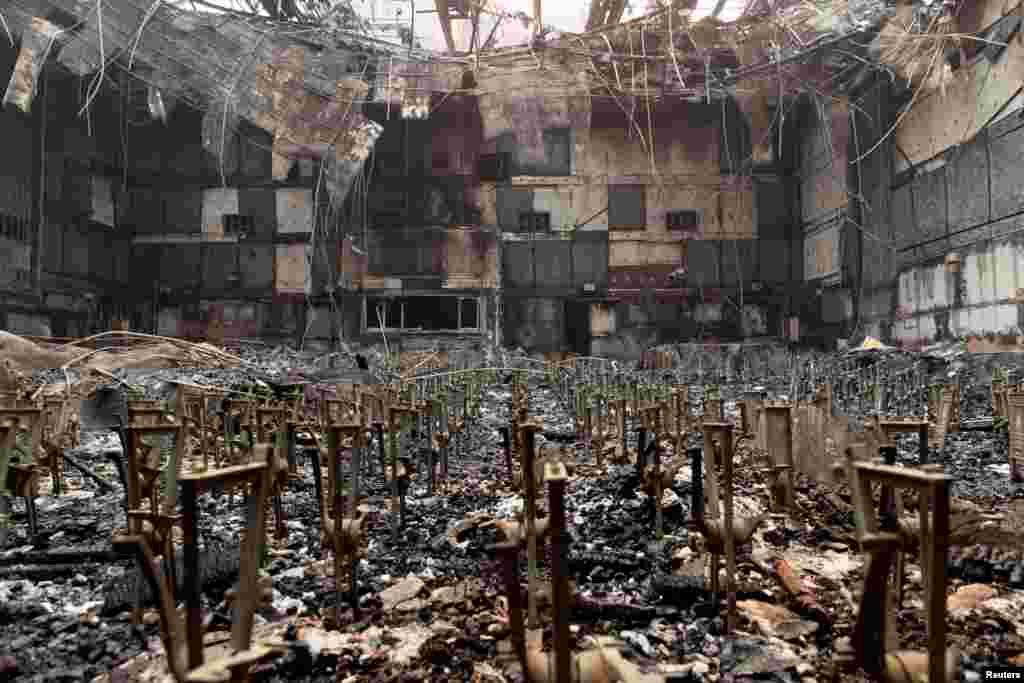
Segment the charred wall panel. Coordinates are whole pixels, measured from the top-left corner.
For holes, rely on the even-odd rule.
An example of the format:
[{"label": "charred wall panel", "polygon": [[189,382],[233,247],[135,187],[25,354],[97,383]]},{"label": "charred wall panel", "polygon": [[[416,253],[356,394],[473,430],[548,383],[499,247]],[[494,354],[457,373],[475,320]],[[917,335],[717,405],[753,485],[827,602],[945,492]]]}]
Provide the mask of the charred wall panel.
[{"label": "charred wall panel", "polygon": [[860,203],[854,195],[850,196],[851,215],[865,230],[860,232],[857,225],[850,225],[850,234],[860,247],[856,262],[845,264],[859,276],[859,283],[850,281],[860,316],[867,317],[872,306],[873,290],[886,287],[891,283],[894,276],[894,247],[890,222],[891,193],[894,147],[889,131],[890,125],[888,110],[891,82],[883,74],[876,74],[875,79],[859,101],[859,106],[851,109],[851,128],[855,126],[856,135],[851,131],[851,159],[856,159],[872,148],[877,147],[860,164],[851,166],[851,181],[864,200]]},{"label": "charred wall panel", "polygon": [[849,108],[840,101],[832,102],[811,97],[804,106],[805,124],[801,132],[801,217],[804,224],[812,224],[827,219],[837,211],[845,208],[848,201],[847,184],[850,167],[848,161],[848,144],[850,136]]},{"label": "charred wall panel", "polygon": [[989,218],[989,199],[987,187],[981,187],[987,180],[989,172],[987,136],[983,131],[979,138],[957,148],[950,153],[948,162],[945,168],[947,178],[948,200],[948,219],[950,230],[955,231],[987,222]]},{"label": "charred wall panel", "polygon": [[419,231],[413,230],[411,235],[417,258],[417,267],[413,274],[424,276],[431,276],[438,279],[436,287],[440,288],[443,275],[446,270],[446,257],[447,245],[446,234],[444,230],[427,228]]},{"label": "charred wall panel", "polygon": [[238,196],[239,214],[252,217],[253,230],[248,236],[252,239],[271,239],[277,230],[278,196],[272,188],[256,188],[254,189],[239,189]]},{"label": "charred wall panel", "polygon": [[535,286],[534,262],[533,245],[529,242],[508,242],[503,245],[503,281],[506,288],[531,288]]},{"label": "charred wall panel", "polygon": [[402,275],[415,273],[417,268],[417,251],[415,243],[405,237],[404,230],[400,229],[376,230],[369,235],[369,273],[385,275]]},{"label": "charred wall panel", "polygon": [[153,288],[153,282],[159,279],[160,274],[162,245],[132,245],[130,252],[131,256],[128,269],[126,273],[128,281],[133,283],[131,294],[135,297],[146,297],[151,296]]},{"label": "charred wall panel", "polygon": [[744,286],[749,288],[751,281],[757,279],[759,270],[757,240],[731,240],[722,242],[722,270],[721,283],[725,286]]},{"label": "charred wall panel", "polygon": [[549,351],[560,350],[565,342],[564,299],[525,297],[506,297],[504,305],[505,317],[504,335],[507,345],[520,346],[529,351]]},{"label": "charred wall panel", "polygon": [[369,264],[369,273],[377,275],[406,276],[432,276],[441,277],[445,269],[446,235],[444,230],[426,227],[396,228],[370,232],[369,247],[370,251]]},{"label": "charred wall panel", "polygon": [[132,250],[132,246],[130,238],[124,235],[115,235],[112,240],[110,248],[113,256],[113,276],[115,281],[121,286],[132,286],[132,280],[128,279],[131,267],[129,263],[131,259]]},{"label": "charred wall panel", "polygon": [[647,204],[646,200],[647,188],[642,185],[616,184],[608,184],[608,221],[609,229],[644,230],[647,223]]},{"label": "charred wall panel", "polygon": [[474,216],[471,208],[467,206],[466,195],[466,177],[455,175],[441,177],[433,178],[431,185],[439,194],[426,193],[424,198],[427,202],[425,215],[447,217],[437,222],[443,224],[467,225],[479,223],[479,216]]},{"label": "charred wall panel", "polygon": [[689,280],[693,286],[699,287],[718,286],[721,280],[720,271],[720,242],[713,240],[693,240],[688,243],[687,263],[689,271]]},{"label": "charred wall panel", "polygon": [[179,252],[178,261],[180,265],[181,273],[178,278],[184,288],[197,288],[201,286],[202,280],[202,272],[203,244],[181,244],[171,246],[171,250]]},{"label": "charred wall panel", "polygon": [[608,281],[608,237],[606,231],[580,231],[575,234],[572,247],[574,286],[581,288],[588,283],[593,283],[599,291],[606,288]]},{"label": "charred wall panel", "polygon": [[1024,185],[1020,181],[1022,162],[1024,158],[1024,126],[993,140],[990,146],[991,154],[991,177],[992,211],[993,218],[1002,218],[1024,209]]},{"label": "charred wall panel", "polygon": [[44,231],[44,241],[45,247],[43,251],[43,269],[55,273],[60,272],[63,267],[63,260],[64,256],[63,249],[65,227],[61,224],[53,221],[47,221]]},{"label": "charred wall panel", "polygon": [[87,233],[89,257],[89,267],[91,277],[109,281],[116,281],[116,275],[114,241],[112,231],[101,228],[94,228]]},{"label": "charred wall panel", "polygon": [[890,200],[890,224],[893,236],[895,250],[905,249],[914,243],[917,234],[916,215],[914,201],[913,183],[907,183],[893,191]]},{"label": "charred wall panel", "polygon": [[729,99],[724,107],[719,103],[718,110],[720,166],[721,173],[730,173],[745,174],[749,172],[749,161],[751,154],[751,136],[750,127],[744,114],[737,106],[734,100]]},{"label": "charred wall panel", "polygon": [[199,234],[202,230],[202,213],[203,195],[201,190],[197,188],[186,188],[174,191],[163,189],[159,190],[164,207],[164,221],[161,232],[169,232],[179,234]]},{"label": "charred wall panel", "polygon": [[[59,218],[70,221],[82,216],[89,216],[92,211],[93,203],[91,173],[87,159],[63,157],[64,168],[63,185],[60,201],[48,201],[48,215],[52,218]],[[51,163],[61,157],[55,155],[47,161]]]},{"label": "charred wall panel", "polygon": [[128,195],[129,206],[128,211],[128,229],[139,234],[159,234],[165,232],[165,220],[164,216],[165,206],[160,194],[157,190],[147,187],[130,188]]},{"label": "charred wall panel", "polygon": [[498,135],[491,144],[493,145],[496,153],[508,160],[508,171],[509,175],[520,175],[519,168],[519,148],[517,138],[515,133],[511,131],[507,131]]},{"label": "charred wall panel", "polygon": [[271,289],[273,285],[274,269],[274,244],[248,244],[240,246],[241,284],[247,289]]},{"label": "charred wall panel", "polygon": [[168,125],[158,134],[164,158],[164,169],[186,177],[195,177],[203,167],[205,155],[201,137],[203,113],[188,107],[177,107],[168,121]]},{"label": "charred wall panel", "polygon": [[226,289],[228,285],[228,276],[234,273],[236,269],[236,244],[222,244],[208,243],[203,246],[204,252],[202,262],[202,284],[204,291],[220,292]]},{"label": "charred wall panel", "polygon": [[533,192],[529,189],[499,186],[496,191],[496,211],[499,225],[504,232],[518,232],[520,228],[520,212],[533,210]]},{"label": "charred wall panel", "polygon": [[791,218],[787,204],[787,194],[784,186],[785,180],[781,178],[768,180],[755,178],[754,185],[756,208],[755,213],[757,221],[757,234],[760,238],[775,239],[786,238],[789,234]]},{"label": "charred wall panel", "polygon": [[535,243],[534,248],[535,276],[537,287],[544,288],[562,288],[571,287],[573,282],[572,243],[568,241],[558,240],[543,240]]},{"label": "charred wall panel", "polygon": [[90,273],[89,244],[88,237],[77,226],[66,228],[64,238],[64,272],[81,276],[86,276]]},{"label": "charred wall panel", "polygon": [[789,283],[791,269],[790,256],[791,251],[789,241],[785,239],[772,239],[760,238],[757,242],[759,250],[759,273],[758,278],[762,281],[768,283]]},{"label": "charred wall panel", "polygon": [[[310,256],[312,263],[312,270],[311,285],[313,294],[318,295],[325,293],[325,286],[332,279],[336,280],[340,277],[346,282],[358,281],[359,273],[365,271],[365,267],[361,267],[358,272],[355,271],[352,257],[345,259],[339,259],[332,243],[315,245]],[[266,271],[272,285],[273,267],[273,249],[269,249],[268,254],[271,261]]]},{"label": "charred wall panel", "polygon": [[184,288],[198,286],[201,281],[201,270],[200,263],[202,246],[197,244],[167,244],[162,247],[160,277],[161,283],[177,290]]},{"label": "charred wall panel", "polygon": [[916,241],[921,242],[931,241],[946,234],[947,228],[946,195],[946,174],[943,168],[929,173],[922,173],[915,178],[914,187],[915,206],[918,230]]},{"label": "charred wall panel", "polygon": [[[34,136],[31,118],[13,106],[0,107],[0,128],[4,142],[4,150],[0,157],[0,213],[30,221],[32,214],[32,186],[34,150],[33,142]],[[3,47],[4,58],[8,52],[6,41]],[[10,70],[5,70],[0,73],[9,74]],[[8,60],[0,58],[0,62]]]},{"label": "charred wall panel", "polygon": [[239,127],[240,171],[243,176],[254,179],[266,179],[271,177],[272,169],[271,152],[273,141],[272,135],[266,131],[243,121]]}]

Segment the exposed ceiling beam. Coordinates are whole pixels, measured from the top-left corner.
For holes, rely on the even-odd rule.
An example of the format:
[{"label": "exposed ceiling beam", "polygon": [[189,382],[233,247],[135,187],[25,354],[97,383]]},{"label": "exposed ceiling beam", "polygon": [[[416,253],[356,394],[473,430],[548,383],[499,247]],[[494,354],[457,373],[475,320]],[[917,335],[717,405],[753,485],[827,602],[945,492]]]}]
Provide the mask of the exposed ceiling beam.
[{"label": "exposed ceiling beam", "polygon": [[591,31],[606,26],[620,23],[625,10],[626,0],[593,0],[591,4],[585,31]]},{"label": "exposed ceiling beam", "polygon": [[605,24],[616,24],[620,23],[624,13],[626,4],[626,0],[611,0],[611,5],[608,11],[608,15]]},{"label": "exposed ceiling beam", "polygon": [[586,24],[586,30],[589,31],[604,25],[604,19],[607,15],[606,0],[591,0],[588,17]]},{"label": "exposed ceiling beam", "polygon": [[455,45],[452,30],[449,4],[448,0],[435,0],[435,5],[443,34],[450,54],[455,52]]}]

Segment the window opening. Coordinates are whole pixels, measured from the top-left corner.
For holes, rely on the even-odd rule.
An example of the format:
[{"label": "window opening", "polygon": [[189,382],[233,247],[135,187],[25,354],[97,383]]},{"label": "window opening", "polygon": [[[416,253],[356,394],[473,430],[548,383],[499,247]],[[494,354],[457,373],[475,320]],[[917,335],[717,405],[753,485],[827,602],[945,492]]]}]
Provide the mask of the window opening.
[{"label": "window opening", "polygon": [[699,226],[700,219],[699,212],[695,210],[677,210],[667,212],[666,217],[666,227],[670,230],[676,230],[695,231]]},{"label": "window opening", "polygon": [[400,298],[368,297],[366,301],[366,328],[374,330],[380,329],[380,319],[383,318],[385,329],[416,331],[451,331],[479,329],[479,305],[476,298],[452,296],[418,296]]},{"label": "window opening", "polygon": [[521,232],[550,232],[551,223],[550,212],[526,211],[521,211],[519,217],[519,228]]}]

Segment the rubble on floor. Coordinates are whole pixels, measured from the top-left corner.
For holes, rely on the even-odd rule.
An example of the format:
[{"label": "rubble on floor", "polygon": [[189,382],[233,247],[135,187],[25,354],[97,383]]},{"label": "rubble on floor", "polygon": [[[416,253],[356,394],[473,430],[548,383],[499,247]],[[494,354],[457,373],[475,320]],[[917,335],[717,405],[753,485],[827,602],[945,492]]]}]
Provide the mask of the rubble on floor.
[{"label": "rubble on floor", "polygon": [[[689,681],[813,683],[830,677],[837,641],[851,636],[866,566],[858,547],[854,506],[848,488],[797,477],[794,514],[767,519],[738,551],[736,631],[726,636],[723,616],[704,593],[659,594],[656,575],[709,579],[702,536],[689,527],[693,483],[689,467],[682,467],[662,496],[665,536],[655,539],[649,515],[651,498],[640,490],[633,465],[596,464],[594,455],[580,443],[568,447],[577,466],[565,490],[573,593],[571,628],[572,648],[615,647],[644,670]],[[391,482],[378,470],[360,482],[368,545],[358,562],[359,610],[335,614],[335,567],[321,541],[314,472],[306,466],[281,494],[288,539],[270,540],[264,569],[273,580],[271,600],[257,610],[253,639],[289,643],[288,654],[256,669],[262,681],[512,680],[509,607],[494,550],[504,523],[522,514],[523,498],[509,484],[499,428],[508,424],[512,384],[499,378],[484,390],[478,419],[469,420],[457,452],[451,455],[447,479],[431,492],[422,474],[410,481],[403,533],[392,534]],[[118,474],[105,455],[122,447],[110,424],[82,422],[81,445],[68,452],[115,488],[113,494],[72,468],[61,496],[51,495],[51,479],[42,477],[36,502],[40,529],[30,537],[23,500],[16,497],[5,549],[0,549],[0,675],[27,681],[170,681],[156,614],[149,606],[139,626],[132,626],[130,609],[109,596],[134,594],[131,564],[100,559],[125,516]],[[955,476],[953,513],[959,515],[949,559],[948,640],[962,650],[962,679],[974,682],[981,666],[1023,661],[1024,641],[1024,487],[1008,477],[1005,432],[954,432],[931,458]],[[136,397],[169,400],[178,381],[236,392],[359,371],[354,348],[329,357],[255,345],[232,352],[164,340],[147,340],[145,349],[100,352],[110,359],[85,363],[81,349],[46,350],[61,362],[47,367],[21,340],[2,334],[0,356],[10,361],[11,382],[27,391],[62,382],[88,397],[101,386],[132,387]],[[960,353],[934,353],[937,377],[955,368],[963,376],[962,418],[991,414],[986,381],[996,360]],[[245,507],[236,495],[201,495],[204,544],[236,544],[245,524]],[[896,617],[901,645],[919,649],[925,641],[924,582],[916,553],[907,555],[905,594]],[[573,416],[550,381],[537,377],[529,391],[529,415],[553,432],[573,432]],[[739,518],[770,512],[771,489],[755,468],[736,466],[734,503]],[[389,363],[380,348],[358,349],[379,382],[409,370]],[[46,563],[20,561],[44,552],[90,549],[97,557]],[[466,366],[502,367],[525,354],[502,350],[498,359],[464,358]],[[916,464],[914,436],[898,438],[898,464]],[[209,657],[230,647],[227,630],[205,635]],[[780,561],[796,576],[798,596],[778,576]],[[550,581],[550,561],[541,553],[541,581]],[[203,588],[211,595],[230,586],[230,579]],[[827,618],[812,618],[806,608],[813,602]],[[544,449],[559,449],[558,441],[538,438]],[[733,413],[739,396],[730,396],[726,412]],[[747,376],[747,386],[772,379]],[[546,614],[553,597],[539,599]],[[549,626],[541,634],[546,643],[553,637]],[[137,361],[118,364],[129,352]],[[841,681],[861,679],[843,672]]]}]

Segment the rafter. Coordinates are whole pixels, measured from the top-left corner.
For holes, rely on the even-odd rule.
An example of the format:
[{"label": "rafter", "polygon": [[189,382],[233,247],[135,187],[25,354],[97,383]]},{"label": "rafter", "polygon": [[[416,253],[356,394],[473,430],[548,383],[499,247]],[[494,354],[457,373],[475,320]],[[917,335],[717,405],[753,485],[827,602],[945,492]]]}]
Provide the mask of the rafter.
[{"label": "rafter", "polygon": [[586,30],[589,31],[605,26],[620,23],[625,10],[625,0],[593,0],[591,4],[586,26]]},{"label": "rafter", "polygon": [[450,9],[448,0],[435,0],[435,6],[445,40],[450,53],[455,53],[455,45],[452,31]]}]

